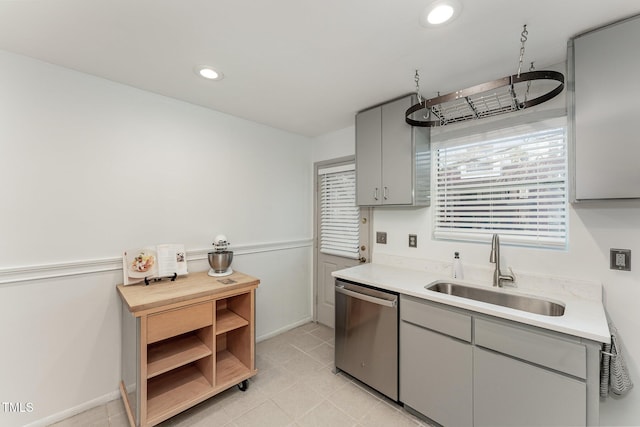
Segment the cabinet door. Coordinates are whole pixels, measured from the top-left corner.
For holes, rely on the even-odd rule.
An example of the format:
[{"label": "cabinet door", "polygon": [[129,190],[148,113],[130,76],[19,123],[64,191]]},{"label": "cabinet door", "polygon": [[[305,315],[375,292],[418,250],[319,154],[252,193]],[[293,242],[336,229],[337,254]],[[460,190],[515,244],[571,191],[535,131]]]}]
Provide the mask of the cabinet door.
[{"label": "cabinet door", "polygon": [[640,68],[640,56],[631,52],[637,52],[637,42],[640,38],[640,18],[635,18],[579,36],[574,40],[575,108],[574,160],[575,188],[574,198],[578,200],[628,198],[640,198],[640,170],[637,160],[640,156],[640,145],[637,140],[637,120],[640,110],[636,97],[640,90],[640,82],[635,71]]},{"label": "cabinet door", "polygon": [[522,426],[571,426],[586,425],[586,384],[575,379],[496,353],[475,347],[473,357],[473,394],[474,426],[507,426],[511,427]]},{"label": "cabinet door", "polygon": [[400,328],[400,401],[441,425],[462,427],[472,425],[472,350],[471,345],[403,321]]},{"label": "cabinet door", "polygon": [[411,105],[411,97],[406,97],[382,106],[382,204],[399,205],[413,203],[413,178],[414,174],[412,128],[405,120],[405,112]]},{"label": "cabinet door", "polygon": [[380,205],[382,200],[381,169],[382,160],[381,143],[381,107],[377,107],[359,113],[356,117],[356,203],[359,205]]}]

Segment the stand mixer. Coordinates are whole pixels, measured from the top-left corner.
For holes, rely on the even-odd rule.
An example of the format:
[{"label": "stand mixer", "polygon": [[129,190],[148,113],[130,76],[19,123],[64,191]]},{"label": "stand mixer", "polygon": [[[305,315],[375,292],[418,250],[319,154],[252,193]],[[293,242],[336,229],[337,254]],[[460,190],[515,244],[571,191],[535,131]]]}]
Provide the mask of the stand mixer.
[{"label": "stand mixer", "polygon": [[213,241],[214,251],[208,253],[208,260],[211,268],[208,273],[209,276],[216,277],[220,277],[229,275],[233,273],[233,271],[230,266],[233,259],[233,252],[228,250],[229,243],[225,235],[217,235]]}]

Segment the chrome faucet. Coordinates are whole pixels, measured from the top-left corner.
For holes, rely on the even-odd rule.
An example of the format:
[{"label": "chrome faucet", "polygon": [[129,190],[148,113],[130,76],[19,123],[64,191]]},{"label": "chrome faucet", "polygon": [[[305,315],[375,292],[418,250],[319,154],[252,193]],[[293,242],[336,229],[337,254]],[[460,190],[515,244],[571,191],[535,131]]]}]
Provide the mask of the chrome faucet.
[{"label": "chrome faucet", "polygon": [[513,283],[515,282],[515,278],[513,274],[509,275],[501,273],[500,262],[500,245],[499,238],[498,234],[493,234],[490,256],[490,262],[495,264],[495,269],[493,275],[493,287],[503,287],[502,281],[507,281]]}]

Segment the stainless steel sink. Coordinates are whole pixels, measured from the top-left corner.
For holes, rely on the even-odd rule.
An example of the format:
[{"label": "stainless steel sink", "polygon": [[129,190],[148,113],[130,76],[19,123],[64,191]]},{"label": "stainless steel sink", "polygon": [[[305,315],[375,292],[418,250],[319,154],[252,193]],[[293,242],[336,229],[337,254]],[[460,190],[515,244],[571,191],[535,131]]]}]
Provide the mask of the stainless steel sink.
[{"label": "stainless steel sink", "polygon": [[550,301],[537,298],[511,294],[472,287],[444,281],[438,281],[424,287],[428,290],[497,305],[537,314],[549,316],[563,316],[565,307],[561,304]]}]

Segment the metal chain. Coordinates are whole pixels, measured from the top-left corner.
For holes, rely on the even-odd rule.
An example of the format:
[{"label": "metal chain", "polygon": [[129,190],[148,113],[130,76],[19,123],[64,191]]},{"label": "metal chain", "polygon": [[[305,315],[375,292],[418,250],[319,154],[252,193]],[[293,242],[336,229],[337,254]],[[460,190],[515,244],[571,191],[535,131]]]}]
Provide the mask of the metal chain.
[{"label": "metal chain", "polygon": [[[419,104],[422,104],[423,100],[423,99],[420,93],[419,81],[420,77],[419,75],[419,71],[416,69],[414,80],[416,84],[416,91],[417,97]],[[424,116],[423,114],[423,119],[426,120],[429,118],[430,114],[430,110],[426,108],[426,112]]]},{"label": "metal chain", "polygon": [[525,51],[525,43],[527,39],[528,32],[526,28],[526,23],[523,27],[523,31],[522,31],[520,40],[521,42],[518,71],[517,75],[518,79],[520,77],[522,64]]},{"label": "metal chain", "polygon": [[[529,94],[532,81],[530,79],[527,83],[527,87],[526,92],[524,98],[524,102],[526,102]],[[530,64],[529,72],[531,72],[535,70],[534,64],[533,60]]]},{"label": "metal chain", "polygon": [[422,98],[420,93],[419,80],[420,79],[419,75],[419,71],[416,69],[414,78],[416,85],[416,92],[419,104],[420,103],[422,103]]}]

